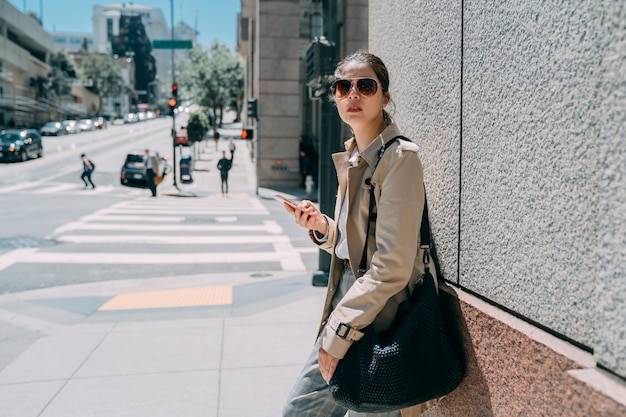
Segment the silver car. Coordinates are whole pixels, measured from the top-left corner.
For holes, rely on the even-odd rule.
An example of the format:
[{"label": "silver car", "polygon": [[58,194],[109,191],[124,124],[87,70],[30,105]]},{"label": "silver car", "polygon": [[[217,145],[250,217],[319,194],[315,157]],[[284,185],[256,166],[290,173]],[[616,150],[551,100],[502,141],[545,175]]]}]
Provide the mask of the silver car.
[{"label": "silver car", "polygon": [[41,136],[58,136],[67,134],[66,130],[61,122],[47,122],[40,130]]}]

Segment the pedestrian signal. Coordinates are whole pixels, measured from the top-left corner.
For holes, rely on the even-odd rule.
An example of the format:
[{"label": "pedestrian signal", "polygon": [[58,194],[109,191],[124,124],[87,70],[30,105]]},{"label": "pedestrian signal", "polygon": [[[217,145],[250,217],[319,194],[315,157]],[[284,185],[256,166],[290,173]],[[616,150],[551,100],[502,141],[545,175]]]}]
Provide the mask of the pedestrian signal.
[{"label": "pedestrian signal", "polygon": [[247,129],[242,129],[241,138],[245,140],[250,140],[254,138],[254,129],[253,129],[245,128]]}]

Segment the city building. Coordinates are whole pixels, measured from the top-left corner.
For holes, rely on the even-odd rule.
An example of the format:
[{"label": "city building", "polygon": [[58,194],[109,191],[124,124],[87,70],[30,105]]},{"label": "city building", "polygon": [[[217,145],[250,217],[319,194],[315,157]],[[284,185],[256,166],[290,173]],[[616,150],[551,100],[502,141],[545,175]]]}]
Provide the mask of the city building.
[{"label": "city building", "polygon": [[[574,8],[548,2],[517,3],[495,8],[492,2],[416,2],[409,0],[242,0],[238,29],[238,52],[246,59],[246,99],[256,98],[258,120],[249,117],[246,124],[257,127],[255,151],[259,185],[267,187],[292,187],[298,184],[298,151],[303,148],[319,153],[318,194],[321,210],[331,215],[334,204],[334,169],[328,157],[349,136],[325,98],[335,61],[362,47],[380,56],[390,68],[392,116],[421,149],[432,230],[443,276],[458,296],[459,324],[465,348],[467,373],[461,385],[424,416],[626,416],[626,276],[626,136],[624,125],[626,86],[626,3],[591,1]],[[328,268],[320,256],[320,269]]]},{"label": "city building", "polygon": [[40,23],[35,17],[22,13],[6,0],[0,0],[0,127],[23,127],[38,128],[49,120],[60,120],[70,117],[87,117],[97,114],[99,110],[99,98],[79,84],[73,84],[67,94],[52,94],[44,87],[51,72],[49,58],[56,50],[52,35],[44,30]]},{"label": "city building", "polygon": [[151,48],[153,40],[171,39],[171,33],[161,9],[130,3],[99,5],[93,7],[94,46],[95,52],[103,53],[116,57],[120,62],[132,59],[135,73],[133,77],[135,94],[131,100],[130,107],[137,106],[141,104],[154,104],[165,88],[171,79],[172,58],[169,50]]},{"label": "city building", "polygon": [[52,35],[55,48],[58,51],[66,51],[70,53],[74,53],[78,52],[86,46],[86,51],[94,51],[93,44],[93,37],[92,33],[64,32],[53,32]]}]

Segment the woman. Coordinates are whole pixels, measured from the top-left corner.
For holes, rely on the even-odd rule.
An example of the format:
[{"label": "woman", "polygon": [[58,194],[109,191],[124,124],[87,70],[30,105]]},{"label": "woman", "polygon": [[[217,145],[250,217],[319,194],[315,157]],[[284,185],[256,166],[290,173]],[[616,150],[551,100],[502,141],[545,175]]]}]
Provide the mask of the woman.
[{"label": "woman", "polygon": [[[284,203],[286,210],[293,214],[297,223],[308,230],[313,242],[332,255],[327,293],[319,335],[314,349],[291,393],[283,411],[283,416],[304,417],[343,417],[348,410],[333,401],[327,385],[332,377],[337,365],[360,334],[359,330],[373,323],[375,331],[382,331],[389,327],[396,313],[398,304],[407,298],[415,280],[423,274],[422,253],[418,246],[420,223],[425,200],[421,163],[417,154],[417,145],[409,141],[394,139],[402,134],[385,109],[390,100],[388,71],[381,59],[367,52],[360,51],[347,57],[338,64],[331,88],[331,95],[341,118],[352,129],[353,137],[345,143],[346,151],[333,155],[339,186],[334,220],[323,214],[308,200],[293,208]],[[370,197],[370,183],[374,185],[376,220],[371,223],[365,272],[358,271],[365,241]],[[416,416],[437,402],[431,402],[389,413],[366,414],[350,411],[348,416]],[[379,162],[379,151],[387,142],[392,142],[381,157]]]}]

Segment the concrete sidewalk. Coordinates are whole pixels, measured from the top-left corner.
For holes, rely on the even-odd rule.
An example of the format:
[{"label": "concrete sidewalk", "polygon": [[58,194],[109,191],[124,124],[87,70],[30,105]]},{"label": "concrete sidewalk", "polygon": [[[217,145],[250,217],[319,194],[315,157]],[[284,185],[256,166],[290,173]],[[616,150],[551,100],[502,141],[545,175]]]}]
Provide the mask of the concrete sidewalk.
[{"label": "concrete sidewalk", "polygon": [[[0,350],[0,416],[5,417],[239,417],[243,416],[274,417],[280,415],[284,400],[312,347],[326,289],[312,287],[307,271],[275,271],[261,282],[250,270],[243,273],[215,274],[131,280],[118,280],[57,287],[0,295],[0,344],[22,352],[8,359]],[[207,307],[171,307],[162,305],[131,311],[120,308],[108,311],[98,310],[99,306],[121,294],[147,295],[160,291],[185,298],[199,289],[215,289],[226,285],[233,286],[233,301]],[[197,163],[193,183],[176,188],[164,185],[159,187],[159,199],[174,195],[215,196],[219,190],[219,175],[215,169],[218,153],[208,150]],[[254,168],[246,151],[246,142],[236,141],[238,147],[230,182],[231,193],[243,198],[256,198],[252,185]],[[289,288],[282,293],[266,295],[275,288]],[[220,145],[226,149],[228,135],[223,135]],[[261,190],[268,195],[273,190]]]}]

